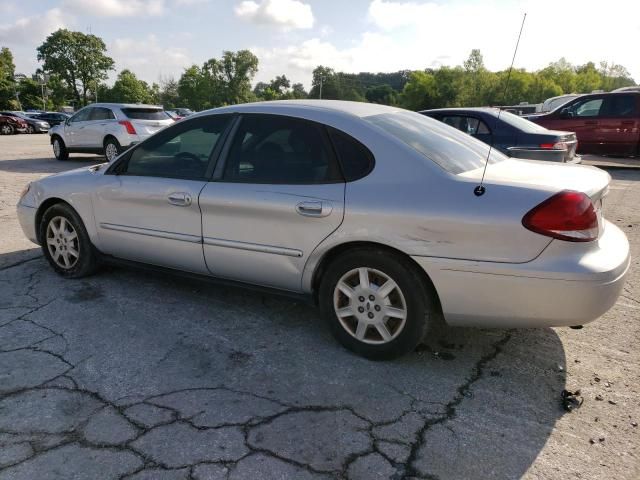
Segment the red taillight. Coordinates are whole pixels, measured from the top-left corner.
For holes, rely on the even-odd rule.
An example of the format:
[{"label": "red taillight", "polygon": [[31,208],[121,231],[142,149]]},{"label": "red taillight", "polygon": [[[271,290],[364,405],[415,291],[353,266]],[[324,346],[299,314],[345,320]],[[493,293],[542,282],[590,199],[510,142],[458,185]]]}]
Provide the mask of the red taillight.
[{"label": "red taillight", "polygon": [[125,127],[128,134],[136,134],[136,131],[134,127],[131,122],[127,120],[123,120],[118,122],[119,124],[124,126]]},{"label": "red taillight", "polygon": [[567,147],[566,143],[562,142],[557,142],[555,143],[544,143],[539,145],[540,149],[561,150],[565,150]]},{"label": "red taillight", "polygon": [[586,242],[595,240],[598,236],[598,218],[593,204],[588,196],[584,193],[572,191],[563,191],[546,200],[527,213],[523,218],[522,223],[525,228],[543,235],[563,240],[577,242]]}]

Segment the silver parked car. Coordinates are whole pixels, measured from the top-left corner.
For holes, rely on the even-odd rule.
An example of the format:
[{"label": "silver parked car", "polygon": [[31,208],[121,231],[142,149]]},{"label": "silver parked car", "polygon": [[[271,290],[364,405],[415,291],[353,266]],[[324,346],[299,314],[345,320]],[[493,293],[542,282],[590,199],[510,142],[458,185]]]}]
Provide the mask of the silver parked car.
[{"label": "silver parked car", "polygon": [[145,139],[167,126],[173,124],[174,120],[169,117],[160,106],[132,104],[95,103],[80,110],[70,118],[49,130],[54,155],[59,160],[67,160],[69,153],[93,153],[104,155],[108,161],[112,161],[125,149]]},{"label": "silver parked car", "polygon": [[202,112],[179,122],[128,150],[112,163],[74,170],[30,183],[18,203],[18,215],[26,237],[39,244],[53,269],[64,277],[78,278],[92,273],[101,261],[135,262],[311,297],[318,303],[337,339],[346,347],[369,358],[389,358],[411,351],[442,315],[449,325],[516,327],[580,325],[598,318],[617,301],[629,266],[629,248],[625,233],[604,219],[602,211],[611,176],[593,167],[511,159],[493,150],[486,171],[483,195],[476,195],[488,152],[488,145],[423,115],[380,105],[332,101],[284,101],[239,105]]}]

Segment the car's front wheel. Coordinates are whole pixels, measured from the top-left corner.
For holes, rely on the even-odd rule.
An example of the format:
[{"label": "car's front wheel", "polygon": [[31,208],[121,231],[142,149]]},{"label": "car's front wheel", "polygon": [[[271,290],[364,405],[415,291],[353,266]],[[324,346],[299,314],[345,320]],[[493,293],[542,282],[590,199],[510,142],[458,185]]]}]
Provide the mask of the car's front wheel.
[{"label": "car's front wheel", "polygon": [[328,267],[321,282],[319,294],[320,307],[334,335],[340,343],[350,350],[365,357],[376,360],[395,358],[414,350],[438,319],[438,304],[435,292],[408,259],[386,250],[367,249],[360,251],[350,251],[335,258]]},{"label": "car's front wheel", "polygon": [[27,128],[27,133],[32,134],[36,133],[33,125],[28,125]]},{"label": "car's front wheel", "polygon": [[52,146],[54,155],[57,160],[63,161],[68,159],[68,151],[63,141],[59,137],[55,137],[52,142]]},{"label": "car's front wheel", "polygon": [[14,133],[14,129],[13,126],[7,123],[0,126],[0,134],[5,135],[10,135]]},{"label": "car's front wheel", "polygon": [[98,265],[98,259],[83,223],[78,214],[68,204],[60,203],[52,206],[45,212],[40,223],[40,238],[44,255],[55,271],[62,276],[70,278],[79,278],[89,275],[95,271]]}]

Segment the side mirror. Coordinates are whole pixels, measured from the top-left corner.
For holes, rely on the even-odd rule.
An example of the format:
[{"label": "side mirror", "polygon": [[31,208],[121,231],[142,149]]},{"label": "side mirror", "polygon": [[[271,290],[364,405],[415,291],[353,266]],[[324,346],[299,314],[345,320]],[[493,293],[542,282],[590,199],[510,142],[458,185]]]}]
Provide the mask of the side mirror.
[{"label": "side mirror", "polygon": [[568,107],[564,108],[560,111],[560,118],[567,119],[567,118],[571,118],[573,117],[573,113],[570,111]]}]

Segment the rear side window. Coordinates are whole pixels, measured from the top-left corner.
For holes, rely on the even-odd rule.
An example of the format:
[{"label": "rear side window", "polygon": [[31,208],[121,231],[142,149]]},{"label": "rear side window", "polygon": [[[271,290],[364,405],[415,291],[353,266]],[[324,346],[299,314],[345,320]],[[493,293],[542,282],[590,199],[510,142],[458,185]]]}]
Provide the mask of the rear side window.
[{"label": "rear side window", "polygon": [[92,109],[90,120],[107,120],[116,119],[113,113],[110,109],[102,107],[96,107]]},{"label": "rear side window", "polygon": [[343,182],[340,170],[332,151],[323,126],[317,123],[296,118],[276,115],[252,114],[243,117],[230,149],[224,171],[223,180],[228,182],[270,184],[314,184]]},{"label": "rear side window", "polygon": [[[364,117],[364,120],[376,126],[409,146],[450,173],[456,174],[484,167],[489,151],[489,145],[429,117],[417,113],[405,111],[398,111],[393,113],[387,113]],[[495,163],[506,159],[507,157],[493,149],[489,158],[489,163]]]},{"label": "rear side window", "polygon": [[606,97],[604,104],[602,115],[604,116],[623,117],[633,116],[635,112],[636,97],[632,95],[613,95]]},{"label": "rear side window", "polygon": [[442,117],[442,121],[446,124],[451,126],[470,135],[481,134],[489,134],[490,131],[486,124],[481,120],[474,117],[451,115]]},{"label": "rear side window", "polygon": [[330,127],[328,129],[335,150],[341,165],[346,181],[354,181],[364,177],[372,171],[374,164],[374,158],[372,153],[361,143],[345,133]]},{"label": "rear side window", "polygon": [[130,119],[137,120],[165,120],[170,118],[162,109],[144,108],[121,108],[122,112]]}]

